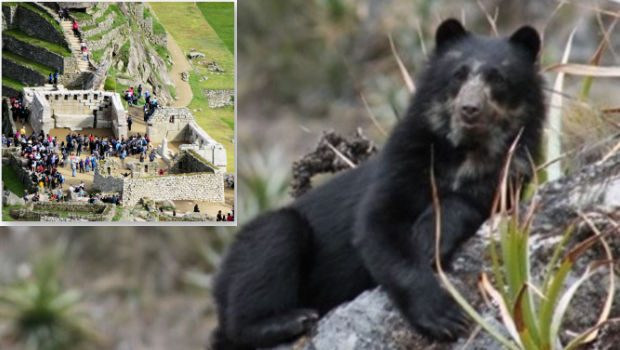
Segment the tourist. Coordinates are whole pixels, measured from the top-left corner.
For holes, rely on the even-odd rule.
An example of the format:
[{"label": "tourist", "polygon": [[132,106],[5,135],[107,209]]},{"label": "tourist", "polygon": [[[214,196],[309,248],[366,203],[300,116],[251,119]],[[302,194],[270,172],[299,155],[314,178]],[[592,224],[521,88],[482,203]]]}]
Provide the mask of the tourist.
[{"label": "tourist", "polygon": [[90,158],[88,157],[86,157],[84,161],[84,164],[85,172],[90,172],[91,166]]},{"label": "tourist", "polygon": [[53,84],[53,73],[50,73],[48,78],[48,82],[49,84]]},{"label": "tourist", "polygon": [[221,210],[218,210],[218,212],[216,216],[216,221],[223,221],[223,217],[222,212]]},{"label": "tourist", "polygon": [[74,155],[72,155],[70,161],[71,168],[72,172],[72,177],[75,177],[76,175],[77,165],[77,161]]},{"label": "tourist", "polygon": [[146,104],[150,104],[150,94],[148,90],[146,91],[145,92],[145,102]]},{"label": "tourist", "polygon": [[128,131],[131,131],[131,128],[133,121],[131,116],[128,116],[127,119]]},{"label": "tourist", "polygon": [[53,77],[53,83],[55,87],[57,86],[59,77],[59,73],[58,70],[56,70]]},{"label": "tourist", "polygon": [[193,212],[198,213],[200,212],[200,210],[198,206],[198,204],[195,204],[193,211]]},{"label": "tourist", "polygon": [[139,99],[142,95],[142,86],[140,83],[138,86],[137,93]]},{"label": "tourist", "polygon": [[84,173],[84,168],[85,164],[84,160],[80,157],[79,158],[79,171],[80,173]]},{"label": "tourist", "polygon": [[79,31],[79,26],[77,21],[75,20],[73,20],[72,26],[73,32],[76,37],[81,40],[81,35]]},{"label": "tourist", "polygon": [[139,160],[142,164],[144,162],[145,158],[143,151],[141,154],[140,152],[140,156]]},{"label": "tourist", "polygon": [[227,216],[226,222],[227,221],[231,222],[235,220],[234,219],[232,215],[230,214],[232,213],[228,213]]},{"label": "tourist", "polygon": [[95,151],[95,153],[90,157],[91,159],[91,163],[93,172],[96,172],[97,168],[97,156],[96,158],[97,151]]},{"label": "tourist", "polygon": [[152,162],[155,160],[156,156],[156,150],[154,149],[152,149],[149,155],[149,159],[151,163]]}]

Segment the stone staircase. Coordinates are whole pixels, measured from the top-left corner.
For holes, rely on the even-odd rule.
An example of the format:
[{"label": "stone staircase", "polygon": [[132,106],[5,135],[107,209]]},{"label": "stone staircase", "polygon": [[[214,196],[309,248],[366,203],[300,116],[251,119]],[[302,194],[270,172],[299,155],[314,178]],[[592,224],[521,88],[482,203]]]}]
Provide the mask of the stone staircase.
[{"label": "stone staircase", "polygon": [[77,59],[78,65],[80,72],[88,71],[90,67],[88,61],[84,60],[81,50],[81,43],[79,38],[74,35],[72,28],[72,22],[69,20],[62,20],[60,23],[67,41],[68,42],[73,55]]}]

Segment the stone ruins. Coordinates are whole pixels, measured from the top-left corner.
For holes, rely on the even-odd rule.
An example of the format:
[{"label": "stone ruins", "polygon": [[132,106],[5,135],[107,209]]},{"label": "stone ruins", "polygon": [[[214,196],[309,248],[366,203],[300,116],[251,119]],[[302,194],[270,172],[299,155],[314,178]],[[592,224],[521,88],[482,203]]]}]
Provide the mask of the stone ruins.
[{"label": "stone ruins", "polygon": [[53,128],[68,128],[72,130],[80,130],[86,128],[102,128],[111,129],[116,137],[127,134],[127,115],[118,93],[92,90],[66,90],[61,86],[56,90],[50,85],[40,87],[24,88],[24,103],[31,111],[31,125],[34,131],[48,133]]}]

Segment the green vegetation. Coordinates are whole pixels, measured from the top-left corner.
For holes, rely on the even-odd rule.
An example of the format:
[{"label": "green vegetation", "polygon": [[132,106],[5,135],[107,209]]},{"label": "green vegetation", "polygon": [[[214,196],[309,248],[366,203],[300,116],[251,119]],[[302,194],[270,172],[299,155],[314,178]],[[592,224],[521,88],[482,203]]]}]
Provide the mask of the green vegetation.
[{"label": "green vegetation", "polygon": [[59,23],[48,13],[38,8],[33,5],[23,2],[25,3],[19,3],[18,7],[19,6],[25,8],[39,15],[40,16],[52,25],[59,33],[63,33],[63,30]]},{"label": "green vegetation", "polygon": [[121,219],[123,214],[123,210],[122,208],[117,206],[116,208],[115,206],[115,214],[112,219],[111,221],[113,222],[117,222]]},{"label": "green vegetation", "polygon": [[124,62],[124,66],[127,67],[129,60],[130,42],[128,39],[120,48],[118,54],[119,59],[123,61]]},{"label": "green vegetation", "polygon": [[3,58],[6,58],[11,61],[22,66],[29,68],[41,74],[46,77],[51,73],[52,73],[56,70],[52,68],[31,60],[19,55],[7,51],[3,51]]},{"label": "green vegetation", "polygon": [[75,11],[74,11],[69,14],[79,22],[82,21],[86,21],[91,19],[92,17],[93,16],[85,12]]},{"label": "green vegetation", "polygon": [[116,80],[112,77],[108,76],[105,81],[104,88],[105,91],[116,91]]},{"label": "green vegetation", "polygon": [[36,38],[30,36],[18,30],[15,29],[7,31],[3,31],[3,35],[7,35],[25,43],[44,48],[54,53],[67,57],[71,56],[71,51],[66,47],[56,44],[52,43]]},{"label": "green vegetation", "polygon": [[2,181],[4,185],[8,188],[8,190],[21,197],[24,194],[25,188],[14,169],[8,165],[7,167],[3,167],[2,172]]},{"label": "green vegetation", "polygon": [[157,35],[163,35],[167,32],[166,31],[164,27],[158,20],[150,11],[149,9],[145,7],[144,12],[144,16],[143,14],[144,19],[152,18],[152,23],[153,33]]},{"label": "green vegetation", "polygon": [[103,38],[103,36],[120,26],[127,22],[127,20],[118,7],[118,5],[109,5],[109,6],[105,13],[95,21],[99,23],[103,22],[110,13],[114,12],[115,16],[109,30],[99,33],[95,35],[89,36],[87,38],[92,41],[97,41]]},{"label": "green vegetation", "polygon": [[2,79],[2,85],[13,89],[17,91],[21,91],[26,85],[25,85],[22,83],[13,79],[6,77],[3,76]]},{"label": "green vegetation", "polygon": [[91,58],[96,62],[100,62],[105,52],[106,48],[101,48],[103,49],[96,50],[91,52]]},{"label": "green vegetation", "polygon": [[15,219],[14,218],[10,216],[10,211],[13,209],[19,208],[19,206],[13,206],[3,205],[2,208],[2,221],[6,221],[4,222],[11,221],[15,221]]},{"label": "green vegetation", "polygon": [[224,43],[230,52],[234,54],[234,38],[235,28],[234,21],[230,21],[232,17],[234,20],[234,3],[230,2],[198,2],[197,7],[201,10],[202,14]]},{"label": "green vegetation", "polygon": [[[209,60],[194,60],[194,69],[190,75],[189,82],[194,96],[188,108],[192,111],[198,124],[206,130],[208,134],[223,145],[227,152],[227,171],[233,172],[235,165],[233,136],[234,138],[234,107],[215,109],[209,109],[208,101],[204,93],[204,89],[234,89],[235,85],[234,70],[234,56],[207,21],[195,3],[148,3],[161,22],[179,45],[185,52],[189,52],[190,48],[194,48],[198,51],[208,53]],[[214,60],[224,69],[224,73],[214,74],[208,71],[206,65],[207,61]],[[208,80],[199,80],[203,76],[208,76]],[[229,21],[232,23],[234,18],[231,14]],[[182,22],[178,18],[183,18]]]},{"label": "green vegetation", "polygon": [[63,288],[59,271],[66,249],[55,249],[41,256],[33,265],[33,276],[26,276],[10,286],[3,287],[0,291],[0,306],[3,311],[0,316],[10,323],[9,336],[26,349],[52,350],[78,348],[82,345],[98,341],[98,335],[91,327],[86,316],[79,308],[83,298],[78,291]]}]

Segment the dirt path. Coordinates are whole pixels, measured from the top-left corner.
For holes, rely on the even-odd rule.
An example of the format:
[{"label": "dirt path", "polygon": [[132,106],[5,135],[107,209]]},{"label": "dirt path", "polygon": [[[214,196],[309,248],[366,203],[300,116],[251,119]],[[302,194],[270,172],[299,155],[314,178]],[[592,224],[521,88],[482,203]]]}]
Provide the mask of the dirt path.
[{"label": "dirt path", "polygon": [[169,73],[172,80],[176,88],[176,95],[177,99],[172,102],[172,107],[187,107],[191,101],[193,96],[189,83],[182,80],[181,73],[184,72],[191,71],[191,67],[182,50],[178,45],[172,36],[168,32],[167,37],[167,47],[174,65]]}]

